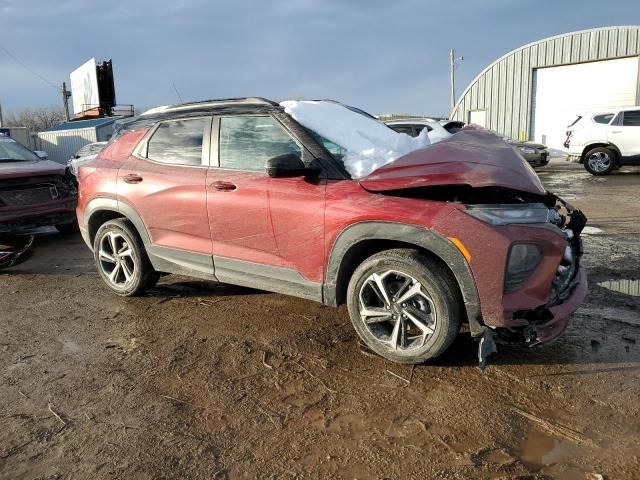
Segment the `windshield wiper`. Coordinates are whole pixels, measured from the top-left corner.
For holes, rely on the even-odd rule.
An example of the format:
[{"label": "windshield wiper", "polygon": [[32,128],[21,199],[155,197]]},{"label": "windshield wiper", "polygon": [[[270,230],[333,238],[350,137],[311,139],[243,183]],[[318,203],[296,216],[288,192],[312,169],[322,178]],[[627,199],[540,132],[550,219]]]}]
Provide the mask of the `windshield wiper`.
[{"label": "windshield wiper", "polygon": [[0,162],[13,162],[24,161],[28,161],[24,159],[8,158],[0,158]]}]

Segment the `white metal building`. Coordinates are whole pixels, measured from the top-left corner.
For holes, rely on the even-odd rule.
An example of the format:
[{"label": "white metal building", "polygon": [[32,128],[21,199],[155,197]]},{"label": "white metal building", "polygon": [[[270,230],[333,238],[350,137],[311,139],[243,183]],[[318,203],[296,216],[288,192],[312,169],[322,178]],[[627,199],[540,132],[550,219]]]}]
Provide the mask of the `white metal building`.
[{"label": "white metal building", "polygon": [[589,109],[612,106],[640,105],[640,26],[598,28],[559,35],[534,42],[507,53],[483,70],[465,90],[455,106],[451,118],[481,125],[516,139],[537,141],[562,151],[567,126],[581,113]]},{"label": "white metal building", "polygon": [[82,147],[90,143],[109,140],[114,133],[115,117],[103,118],[68,122],[63,123],[38,133],[37,149],[45,151],[49,154],[49,159],[60,163],[64,163]]}]

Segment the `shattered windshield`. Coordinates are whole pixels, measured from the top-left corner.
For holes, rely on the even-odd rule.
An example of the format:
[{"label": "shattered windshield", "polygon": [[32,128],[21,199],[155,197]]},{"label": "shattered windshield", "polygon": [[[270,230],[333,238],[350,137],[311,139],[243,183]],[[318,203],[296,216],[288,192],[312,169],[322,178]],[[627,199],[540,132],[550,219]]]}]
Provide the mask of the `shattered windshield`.
[{"label": "shattered windshield", "polygon": [[426,128],[416,137],[396,132],[381,122],[358,109],[327,101],[286,101],[281,103],[287,113],[299,123],[317,135],[317,139],[333,154],[343,162],[345,168],[353,178],[362,178],[381,167],[412,151],[428,146],[430,143]]},{"label": "shattered windshield", "polygon": [[7,137],[0,137],[0,162],[15,161],[36,161],[40,159],[35,154],[19,143]]}]

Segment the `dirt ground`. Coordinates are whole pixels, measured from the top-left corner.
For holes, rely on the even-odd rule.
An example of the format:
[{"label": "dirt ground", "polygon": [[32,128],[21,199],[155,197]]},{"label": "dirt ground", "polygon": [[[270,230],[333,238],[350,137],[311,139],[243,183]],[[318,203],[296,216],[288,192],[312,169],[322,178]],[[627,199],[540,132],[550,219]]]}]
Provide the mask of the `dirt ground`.
[{"label": "dirt ground", "polygon": [[362,351],[344,308],[332,309],[306,300],[168,275],[144,298],[123,299],[109,293],[98,278],[90,253],[78,236],[46,235],[37,241],[34,258],[0,275],[0,479],[170,479],[278,478],[581,479],[640,479],[640,298],[608,290],[599,281],[637,278],[640,265],[640,170],[628,169],[597,179],[578,166],[557,159],[539,173],[547,186],[584,210],[592,226],[584,237],[590,286],[586,302],[576,313],[566,334],[553,344],[532,349],[502,347],[484,372],[478,370],[476,344],[464,332],[442,359],[414,368],[388,362]]}]

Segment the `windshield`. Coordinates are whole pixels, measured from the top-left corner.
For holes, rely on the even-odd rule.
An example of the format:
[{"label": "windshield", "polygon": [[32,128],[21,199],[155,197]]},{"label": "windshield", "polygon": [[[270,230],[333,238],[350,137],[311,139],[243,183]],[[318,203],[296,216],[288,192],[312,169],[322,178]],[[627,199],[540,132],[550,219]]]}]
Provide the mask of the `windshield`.
[{"label": "windshield", "polygon": [[322,136],[312,130],[308,129],[306,130],[313,136],[315,140],[325,148],[336,160],[341,161],[346,153],[346,149]]},{"label": "windshield", "polygon": [[19,143],[7,137],[0,137],[0,161],[36,161],[40,159],[35,154]]},{"label": "windshield", "polygon": [[303,126],[316,134],[316,138],[332,155],[341,160],[348,173],[354,178],[363,178],[378,168],[389,163],[410,152],[428,146],[430,142],[425,129],[416,137],[396,132],[380,121],[358,109],[329,101],[286,101],[281,103],[287,113]]}]

